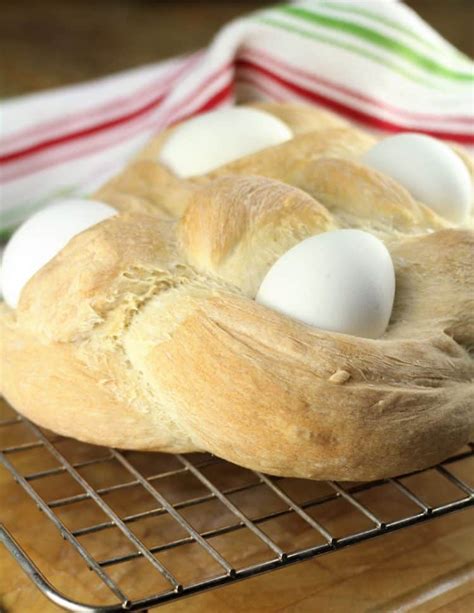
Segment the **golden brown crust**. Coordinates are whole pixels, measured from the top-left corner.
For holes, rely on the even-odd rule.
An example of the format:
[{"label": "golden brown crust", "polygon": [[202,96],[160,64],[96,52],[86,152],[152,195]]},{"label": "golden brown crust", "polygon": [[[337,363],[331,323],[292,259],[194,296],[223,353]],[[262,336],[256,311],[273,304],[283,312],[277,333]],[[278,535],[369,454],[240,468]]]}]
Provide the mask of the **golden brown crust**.
[{"label": "golden brown crust", "polygon": [[311,234],[335,229],[336,222],[326,209],[304,192],[278,181],[255,176],[230,176],[218,178],[196,191],[178,227],[178,236],[188,262],[199,270],[222,279],[237,286],[244,294],[254,297],[264,273],[282,253]]},{"label": "golden brown crust", "polygon": [[[153,347],[147,357],[149,376],[164,392],[179,398],[178,412],[180,423],[192,432],[196,443],[233,462],[270,473],[303,477],[360,480],[384,477],[424,467],[453,452],[472,436],[472,360],[449,337],[441,335],[427,339],[374,342],[323,333],[287,320],[255,303],[237,299],[215,299],[210,301],[179,327],[171,340]],[[342,371],[350,375],[344,383],[334,382],[333,375]],[[164,367],[170,358],[176,368]],[[187,383],[190,373],[194,374],[192,386]]]},{"label": "golden brown crust", "polygon": [[161,449],[165,451],[186,451],[196,449],[180,430],[178,438],[175,426],[168,424],[168,419],[160,419],[159,407],[155,407],[155,411],[150,411],[145,405],[119,399],[114,383],[102,372],[87,365],[81,358],[74,344],[53,342],[43,343],[36,337],[23,331],[16,321],[13,313],[2,304],[0,319],[0,353],[2,364],[0,381],[2,392],[11,404],[35,422],[58,433],[91,443],[121,447],[137,446],[141,449]]},{"label": "golden brown crust", "polygon": [[15,313],[19,324],[42,340],[73,341],[81,338],[103,321],[107,314],[128,296],[132,296],[135,305],[148,290],[148,284],[141,279],[149,276],[157,283],[173,277],[175,233],[174,222],[137,214],[125,214],[110,218],[110,223],[101,223],[73,238],[60,253],[41,269],[25,286]]},{"label": "golden brown crust", "polygon": [[169,218],[182,216],[187,206],[189,197],[193,190],[193,184],[179,179],[163,166],[150,159],[138,159],[130,164],[128,168],[110,181],[96,192],[95,198],[106,202],[114,206],[119,211],[140,213],[156,215],[162,218]]},{"label": "golden brown crust", "polygon": [[[286,120],[295,132],[294,138],[277,146],[268,148],[225,165],[211,173],[186,180],[180,179],[158,161],[161,148],[172,128],[152,139],[125,170],[107,183],[95,194],[95,198],[112,204],[120,210],[141,212],[163,216],[181,217],[186,209],[195,188],[217,177],[231,174],[258,175],[276,179],[293,185],[295,175],[311,161],[324,157],[335,157],[347,159],[357,159],[376,142],[375,138],[362,131],[350,126],[344,121],[325,111],[300,105],[264,105],[265,109]],[[303,130],[301,125],[306,125],[309,129]]]},{"label": "golden brown crust", "polygon": [[[190,181],[180,180],[154,160],[161,145],[158,139],[124,172],[96,195],[114,205],[122,212],[78,235],[27,283],[16,312],[3,306],[0,315],[1,390],[7,399],[20,411],[43,426],[86,441],[129,448],[174,451],[207,450],[241,465],[275,474],[304,477],[358,480],[379,478],[429,466],[448,456],[474,437],[473,391],[474,363],[469,351],[474,345],[474,239],[472,230],[455,228],[413,198],[397,183],[360,163],[359,158],[375,139],[311,108],[269,105],[261,107],[291,124],[296,136],[290,141],[246,157]],[[370,340],[314,329],[263,307],[252,300],[267,270],[281,254],[306,237],[338,227],[358,227],[378,234],[391,252],[397,275],[396,299],[389,328],[382,339]]]}]

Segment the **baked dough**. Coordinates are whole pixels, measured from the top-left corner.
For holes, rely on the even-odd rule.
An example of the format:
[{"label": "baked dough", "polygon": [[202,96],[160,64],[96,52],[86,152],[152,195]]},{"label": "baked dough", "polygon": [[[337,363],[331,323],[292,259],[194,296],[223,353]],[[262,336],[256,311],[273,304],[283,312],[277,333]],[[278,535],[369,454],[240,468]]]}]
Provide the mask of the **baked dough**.
[{"label": "baked dough", "polygon": [[[115,206],[121,213],[79,234],[24,286],[18,309],[0,308],[1,391],[12,405],[31,420],[58,433],[92,443],[132,449],[183,452],[205,450],[243,466],[273,474],[320,479],[373,480],[424,468],[444,459],[474,438],[474,360],[468,351],[474,347],[474,231],[456,227],[413,198],[398,183],[357,161],[376,139],[322,110],[292,105],[257,105],[285,121],[295,133],[294,139],[240,159],[192,180],[180,180],[156,161],[167,132],[154,140],[123,173],[104,186],[94,197]],[[398,281],[390,327],[381,339],[371,340],[312,328],[264,307],[253,300],[264,275],[279,256],[301,240],[324,231],[348,227],[372,232],[385,242],[393,258]],[[459,153],[472,172],[470,157]]]}]

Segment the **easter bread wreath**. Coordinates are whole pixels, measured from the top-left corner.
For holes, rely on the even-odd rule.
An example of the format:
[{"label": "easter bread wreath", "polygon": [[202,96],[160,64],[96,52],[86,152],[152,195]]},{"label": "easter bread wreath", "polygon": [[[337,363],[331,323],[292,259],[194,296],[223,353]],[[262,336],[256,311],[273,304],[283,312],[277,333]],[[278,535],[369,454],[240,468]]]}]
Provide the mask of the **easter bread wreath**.
[{"label": "easter bread wreath", "polygon": [[[1,392],[27,418],[51,430],[87,442],[130,449],[175,452],[207,451],[237,464],[271,474],[319,479],[372,480],[424,468],[444,459],[472,440],[474,433],[474,360],[470,351],[474,345],[474,239],[470,214],[465,204],[440,203],[437,211],[376,165],[370,157],[378,139],[324,111],[295,105],[262,104],[244,108],[256,123],[259,114],[278,123],[277,136],[255,151],[238,142],[230,153],[218,149],[210,156],[225,162],[217,165],[199,153],[206,124],[193,124],[183,136],[178,125],[155,138],[121,174],[107,183],[93,198],[119,211],[76,235],[26,282],[15,304],[0,306]],[[387,320],[377,334],[359,334],[316,326],[257,298],[263,281],[282,256],[308,239],[348,229],[374,236],[389,252],[397,283]],[[466,176],[472,175],[472,162],[465,152],[450,148]],[[338,303],[351,305],[352,293],[342,287]],[[318,270],[332,262],[317,261]],[[311,258],[302,265],[312,270]]]}]

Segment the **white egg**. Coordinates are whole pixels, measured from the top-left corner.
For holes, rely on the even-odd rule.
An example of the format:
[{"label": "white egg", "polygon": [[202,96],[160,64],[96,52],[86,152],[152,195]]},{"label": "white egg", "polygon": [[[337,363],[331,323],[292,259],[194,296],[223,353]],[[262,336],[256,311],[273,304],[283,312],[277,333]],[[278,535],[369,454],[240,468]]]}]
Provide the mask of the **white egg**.
[{"label": "white egg", "polygon": [[472,182],[468,171],[461,159],[455,154],[451,148],[439,140],[425,135],[413,133],[404,133],[386,138],[378,143],[362,157],[363,163],[393,178],[408,190],[415,199],[430,207],[438,214],[455,223],[463,223],[469,215],[472,205]]},{"label": "white egg", "polygon": [[114,215],[117,211],[109,205],[97,201],[81,199],[69,199],[60,201],[41,210],[24,222],[13,235],[7,245],[3,257],[0,277],[3,296],[6,303],[12,308],[16,308],[23,288],[32,276],[57,254],[74,236],[94,225]]},{"label": "white egg", "polygon": [[162,147],[159,160],[180,177],[190,177],[206,173],[234,160],[270,146],[279,144],[292,138],[293,134],[286,124],[271,114],[253,108],[234,107],[201,114],[177,126]]},{"label": "white egg", "polygon": [[392,259],[384,244],[371,234],[356,229],[342,229],[328,232],[311,237],[299,243],[281,256],[268,271],[260,287],[256,298],[257,302],[297,320],[318,328],[362,337],[377,338],[383,335],[390,319],[395,291],[395,275]]}]

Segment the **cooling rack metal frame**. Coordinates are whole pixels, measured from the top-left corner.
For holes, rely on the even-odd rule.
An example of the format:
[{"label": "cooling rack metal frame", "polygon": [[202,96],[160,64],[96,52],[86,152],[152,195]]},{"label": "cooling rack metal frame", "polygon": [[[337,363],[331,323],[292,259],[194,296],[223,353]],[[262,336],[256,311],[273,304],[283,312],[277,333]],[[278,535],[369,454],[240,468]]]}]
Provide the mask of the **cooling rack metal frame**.
[{"label": "cooling rack metal frame", "polygon": [[[108,588],[118,601],[116,605],[96,606],[77,602],[62,594],[41,572],[4,525],[0,525],[0,540],[40,591],[53,602],[67,610],[89,612],[145,611],[167,602],[283,567],[358,543],[474,505],[474,489],[449,470],[449,465],[474,455],[474,444],[470,444],[469,449],[450,458],[433,469],[455,486],[460,493],[460,498],[438,506],[430,506],[402,482],[403,478],[423,472],[419,471],[399,477],[349,486],[327,481],[332,493],[299,504],[278,485],[278,479],[254,471],[255,482],[238,487],[220,489],[202,472],[205,467],[222,460],[212,458],[200,463],[194,463],[184,455],[175,455],[179,463],[179,468],[145,477],[127,458],[125,453],[112,449],[99,457],[72,464],[58,449],[55,444],[40,428],[15,413],[14,418],[0,421],[0,427],[24,423],[33,435],[35,440],[0,450],[0,462],[55,526],[65,541],[76,550],[90,568]],[[196,583],[184,585],[153,555],[189,543],[198,543],[222,569],[220,574]],[[167,591],[138,600],[131,600],[107,573],[107,567],[141,557],[146,558],[154,568],[170,584]],[[211,537],[238,531],[245,527],[269,548],[269,559],[248,567],[236,569],[208,542]],[[258,526],[266,521],[293,512],[325,540],[322,544],[287,553]],[[373,527],[338,538],[307,512],[310,508],[342,498],[371,523]],[[416,513],[385,523],[354,495],[388,483],[393,486],[420,510]],[[165,514],[171,516],[188,535],[184,537],[155,547],[147,547],[127,526],[140,519]],[[133,546],[136,552],[101,560],[96,560],[80,542],[80,536],[96,533],[111,527],[117,527]],[[226,526],[204,532],[197,531],[184,517],[180,510],[214,499],[219,500],[235,518],[234,522]],[[121,518],[104,499],[105,493],[139,484],[152,496],[157,505],[155,509]],[[285,509],[251,518],[235,505],[228,496],[255,487],[267,487],[284,503]],[[107,517],[107,521],[76,530],[70,530],[55,512],[55,509],[82,500],[93,500]],[[172,504],[155,486],[160,479],[184,473],[192,474],[206,489],[207,494]],[[93,488],[80,474],[79,469],[108,460],[117,461],[130,475],[130,481],[102,488]],[[82,493],[53,500],[44,500],[31,485],[33,481],[66,472],[82,488]],[[57,462],[59,467],[23,475],[8,458],[13,454],[36,448],[45,449]]]}]

